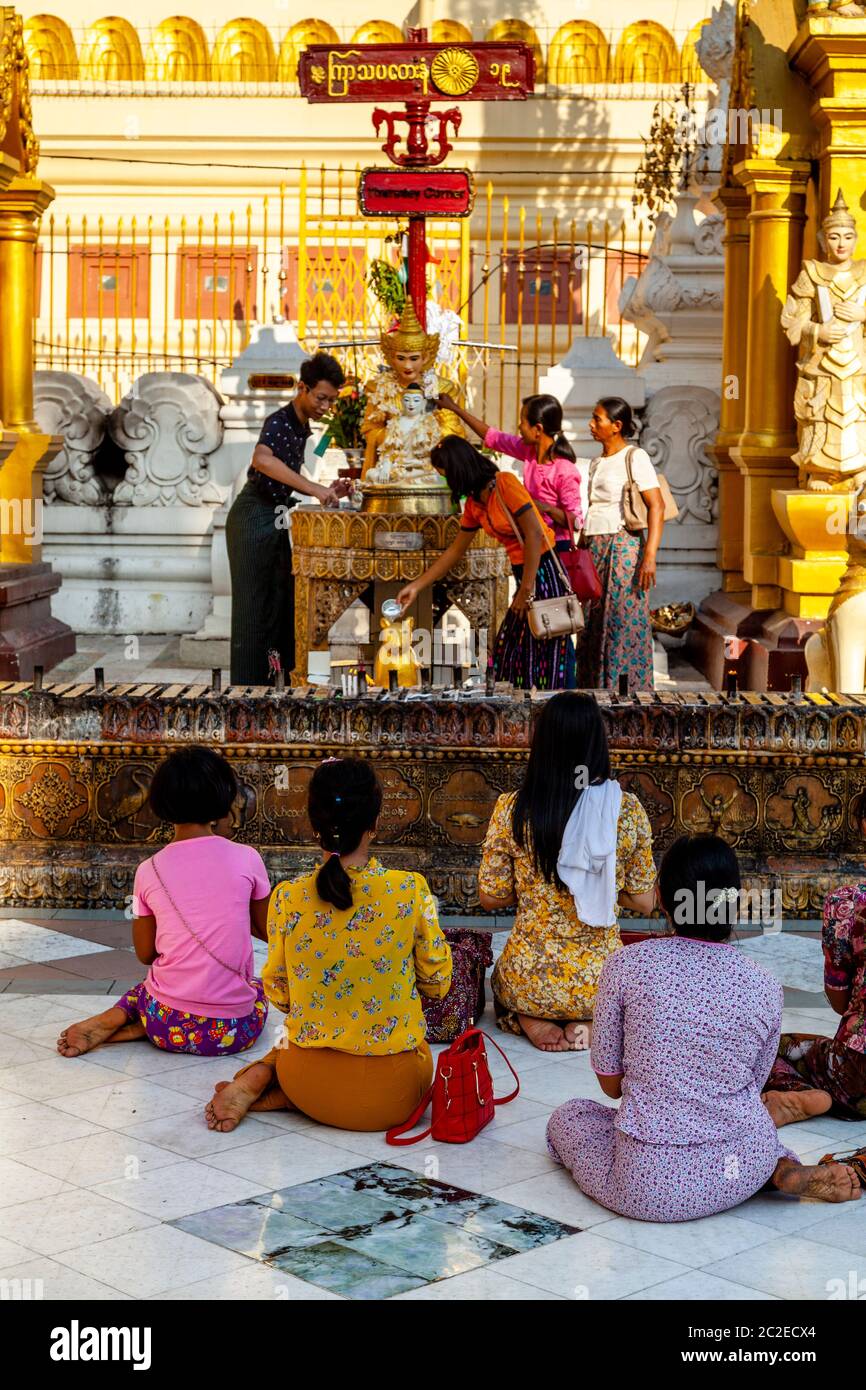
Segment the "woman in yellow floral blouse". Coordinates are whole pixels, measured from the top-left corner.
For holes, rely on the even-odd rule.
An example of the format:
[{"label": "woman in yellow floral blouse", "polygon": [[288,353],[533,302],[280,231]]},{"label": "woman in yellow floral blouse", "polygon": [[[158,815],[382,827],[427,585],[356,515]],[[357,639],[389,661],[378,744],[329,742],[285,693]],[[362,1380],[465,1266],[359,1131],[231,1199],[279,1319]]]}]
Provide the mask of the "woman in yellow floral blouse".
[{"label": "woman in yellow floral blouse", "polygon": [[358,759],[329,759],[314,773],[309,790],[308,815],[326,858],[320,868],[275,888],[268,913],[268,958],[262,976],[266,998],[286,1015],[284,1039],[266,1058],[243,1069],[230,1084],[221,1083],[205,1113],[211,1129],[232,1130],[249,1109],[295,1108],[326,1125],[352,1130],[383,1130],[405,1121],[431,1083],[433,1068],[420,997],[442,998],[451,986],[451,951],[439,926],[435,901],[424,878],[416,872],[386,869],[368,853],[382,803],[382,789],[370,765]]},{"label": "woman in yellow floral blouse", "polygon": [[486,836],[479,876],[480,903],[489,911],[502,911],[517,903],[514,926],[491,977],[497,1021],[502,1030],[526,1035],[535,1046],[547,1051],[582,1050],[589,1045],[589,1027],[599,977],[606,958],[621,946],[616,917],[616,903],[647,913],[653,912],[655,879],[650,823],[638,799],[611,780],[606,730],[595,699],[586,694],[563,692],[550,699],[538,719],[524,781],[518,792],[499,796]]}]

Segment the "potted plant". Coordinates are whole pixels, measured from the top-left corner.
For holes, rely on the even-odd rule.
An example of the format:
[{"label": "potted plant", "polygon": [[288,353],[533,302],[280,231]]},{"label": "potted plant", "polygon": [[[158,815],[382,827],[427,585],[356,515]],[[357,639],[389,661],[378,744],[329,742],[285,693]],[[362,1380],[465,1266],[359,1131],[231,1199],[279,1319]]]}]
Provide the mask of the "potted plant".
[{"label": "potted plant", "polygon": [[349,377],[325,423],[324,447],[334,446],[342,450],[346,456],[347,467],[338,471],[338,476],[355,480],[361,477],[364,449],[364,441],[360,428],[366,406],[366,397],[360,384],[355,377]]}]

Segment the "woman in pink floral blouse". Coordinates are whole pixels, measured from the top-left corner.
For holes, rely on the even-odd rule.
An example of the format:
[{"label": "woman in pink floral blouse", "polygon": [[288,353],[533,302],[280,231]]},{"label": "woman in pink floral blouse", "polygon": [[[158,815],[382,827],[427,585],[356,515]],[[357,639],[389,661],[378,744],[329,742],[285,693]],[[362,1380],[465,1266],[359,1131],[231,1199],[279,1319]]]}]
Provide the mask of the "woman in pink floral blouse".
[{"label": "woman in pink floral blouse", "polygon": [[[832,1113],[841,1117],[866,1120],[866,884],[843,887],[830,893],[825,901],[822,933],[825,993],[832,1008],[843,1017],[834,1038],[801,1034],[782,1034],[777,1057],[764,1091],[801,1091],[816,1089],[827,1093],[832,1102]],[[857,796],[852,811],[866,839],[866,790]]]}]

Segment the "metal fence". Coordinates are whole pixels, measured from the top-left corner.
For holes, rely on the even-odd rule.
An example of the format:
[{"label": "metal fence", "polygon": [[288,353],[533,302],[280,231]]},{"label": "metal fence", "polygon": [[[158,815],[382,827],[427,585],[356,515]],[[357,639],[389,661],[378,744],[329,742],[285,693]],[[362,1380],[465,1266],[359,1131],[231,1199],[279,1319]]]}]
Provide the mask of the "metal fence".
[{"label": "metal fence", "polygon": [[[158,221],[147,213],[119,222],[48,214],[37,249],[37,314],[35,336],[37,368],[69,370],[93,378],[115,402],[146,371],[181,370],[204,376],[219,386],[220,374],[248,344],[256,325],[291,320],[305,350],[334,345],[358,373],[374,369],[376,338],[388,320],[368,283],[372,261],[390,254],[386,238],[400,233],[399,222],[361,217],[357,207],[357,171],[320,168],[260,199],[200,217]],[[621,359],[636,363],[641,350],[641,335],[618,315],[621,286],[645,264],[650,235],[644,223],[576,222],[543,210],[513,205],[489,184],[480,191],[473,218],[428,223],[431,294],[442,307],[456,310],[463,322],[458,369],[471,399],[491,420],[512,424],[515,404],[580,336],[610,336]]]}]

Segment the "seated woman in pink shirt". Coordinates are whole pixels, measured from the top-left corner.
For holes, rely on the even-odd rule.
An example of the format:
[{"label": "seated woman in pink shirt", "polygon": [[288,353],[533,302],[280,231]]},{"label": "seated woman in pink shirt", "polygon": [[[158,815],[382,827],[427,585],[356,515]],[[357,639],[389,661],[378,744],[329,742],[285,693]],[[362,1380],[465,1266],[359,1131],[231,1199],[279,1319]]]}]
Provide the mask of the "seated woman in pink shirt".
[{"label": "seated woman in pink shirt", "polygon": [[485,447],[523,462],[523,484],[542,514],[552,521],[556,548],[561,551],[570,548],[572,534],[569,517],[573,518],[575,528],[579,530],[583,523],[580,481],[574,452],[563,432],[563,413],[561,404],[551,395],[532,395],[522,401],[518,435],[511,435],[498,431],[472,415],[449,396],[439,397],[439,408],[451,411],[480,436]]},{"label": "seated woman in pink shirt", "polygon": [[101,1044],[145,1038],[166,1051],[212,1056],[244,1052],[260,1035],[268,1013],[261,981],[255,978],[251,935],[266,941],[270,882],[258,851],[226,838],[238,786],[231,765],[212,749],[193,747],[177,750],[157,768],[149,792],[149,805],[158,819],[174,824],[174,838],[137,868],[133,891],[133,944],[139,960],[149,967],[147,977],[106,1011],[66,1028],[56,1044],[61,1055],[75,1057]]}]

